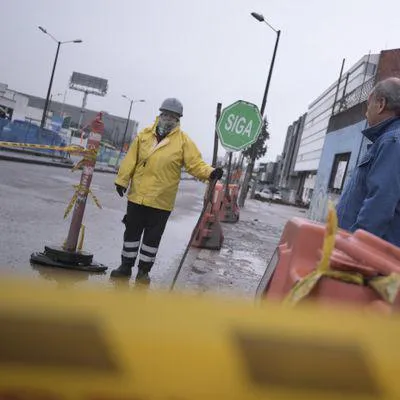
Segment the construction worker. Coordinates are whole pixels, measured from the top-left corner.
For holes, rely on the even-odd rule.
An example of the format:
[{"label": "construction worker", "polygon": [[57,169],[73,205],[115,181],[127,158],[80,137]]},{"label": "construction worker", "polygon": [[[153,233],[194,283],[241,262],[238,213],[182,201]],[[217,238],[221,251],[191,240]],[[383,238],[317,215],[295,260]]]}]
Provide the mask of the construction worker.
[{"label": "construction worker", "polygon": [[115,183],[117,193],[123,197],[129,186],[127,212],[123,220],[126,226],[120,267],[111,272],[111,277],[116,278],[122,277],[130,278],[137,256],[139,260],[136,281],[145,284],[149,284],[150,279],[148,274],[154,264],[160,241],[168,219],[173,208],[180,180],[182,166],[193,176],[203,181],[221,179],[224,171],[220,168],[213,168],[202,160],[201,154],[192,140],[180,129],[180,119],[183,114],[183,106],[177,98],[168,98],[161,104],[160,113],[153,125],[142,130],[134,140],[121,164]]}]

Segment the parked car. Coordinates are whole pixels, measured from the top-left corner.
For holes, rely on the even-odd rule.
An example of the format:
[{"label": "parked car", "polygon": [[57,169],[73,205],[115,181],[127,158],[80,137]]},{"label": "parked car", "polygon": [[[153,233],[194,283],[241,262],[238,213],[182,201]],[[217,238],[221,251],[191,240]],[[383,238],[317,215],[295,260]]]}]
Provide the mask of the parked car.
[{"label": "parked car", "polygon": [[273,195],[272,194],[268,189],[263,189],[259,191],[257,191],[256,190],[255,195],[256,199],[257,197],[262,199],[269,200],[271,199]]},{"label": "parked car", "polygon": [[273,194],[272,197],[273,200],[277,200],[282,201],[282,197],[280,192],[277,192]]}]

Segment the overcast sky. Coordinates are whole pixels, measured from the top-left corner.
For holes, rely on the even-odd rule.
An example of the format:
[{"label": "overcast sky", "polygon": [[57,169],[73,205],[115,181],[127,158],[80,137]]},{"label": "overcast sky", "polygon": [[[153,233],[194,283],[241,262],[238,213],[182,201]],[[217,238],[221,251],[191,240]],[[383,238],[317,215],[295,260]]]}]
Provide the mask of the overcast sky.
[{"label": "overcast sky", "polygon": [[[64,44],[61,49],[52,94],[64,92],[73,71],[98,76],[109,80],[109,92],[105,98],[89,96],[87,108],[103,110],[126,118],[130,104],[120,94],[147,101],[134,106],[134,116],[142,128],[152,122],[163,99],[167,97],[178,97],[184,104],[183,129],[193,138],[207,160],[212,156],[213,136],[217,101],[226,106],[240,99],[252,102],[260,106],[276,36],[272,30],[249,15],[253,11],[262,13],[271,25],[282,31],[280,43],[266,109],[271,137],[267,158],[273,161],[282,150],[287,128],[295,120],[306,111],[309,104],[338,77],[342,59],[346,57],[346,66],[349,67],[370,51],[374,53],[381,50],[400,47],[399,2],[394,0],[373,1],[369,0],[200,0],[0,0],[2,14],[0,29],[2,39],[0,69],[0,82],[8,84],[11,89],[44,97],[47,91],[51,69],[57,45],[38,29],[40,24],[60,40],[83,39],[83,44]],[[67,102],[80,106],[81,94],[68,90]]]}]

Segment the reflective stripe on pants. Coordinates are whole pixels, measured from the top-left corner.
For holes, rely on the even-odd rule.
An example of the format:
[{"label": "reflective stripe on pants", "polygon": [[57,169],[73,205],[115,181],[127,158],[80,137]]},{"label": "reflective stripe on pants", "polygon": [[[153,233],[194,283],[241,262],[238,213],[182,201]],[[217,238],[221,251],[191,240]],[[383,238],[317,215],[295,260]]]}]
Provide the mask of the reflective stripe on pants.
[{"label": "reflective stripe on pants", "polygon": [[[146,271],[150,271],[155,261],[161,239],[171,211],[161,210],[130,202],[128,202],[126,218],[124,220],[126,227],[124,235],[124,244],[122,254],[122,263],[133,266],[139,253],[139,268]],[[140,247],[141,238],[142,242]]]}]

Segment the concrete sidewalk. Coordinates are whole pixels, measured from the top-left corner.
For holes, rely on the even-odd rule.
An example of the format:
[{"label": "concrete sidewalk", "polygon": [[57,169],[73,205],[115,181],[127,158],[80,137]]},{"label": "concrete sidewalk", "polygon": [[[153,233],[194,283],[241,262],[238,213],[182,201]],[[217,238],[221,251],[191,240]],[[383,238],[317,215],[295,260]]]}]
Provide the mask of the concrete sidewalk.
[{"label": "concrete sidewalk", "polygon": [[[8,150],[0,149],[0,160],[12,161],[17,162],[49,166],[72,169],[74,162],[79,160],[83,157],[73,157],[72,160],[67,158],[63,158],[58,156],[54,156],[46,154],[34,154],[34,152],[27,152],[23,150],[18,151],[14,150]],[[95,170],[96,172],[111,173],[115,175],[116,171],[114,167],[110,167],[106,165],[101,165],[101,163],[97,163]]]},{"label": "concrete sidewalk", "polygon": [[239,223],[234,224],[222,223],[225,239],[222,249],[218,251],[191,249],[177,282],[176,288],[197,292],[215,292],[237,297],[253,297],[259,282],[274,252],[287,221],[293,217],[305,217],[306,210],[284,205],[269,204],[255,200],[247,200],[245,206],[241,211]]}]

